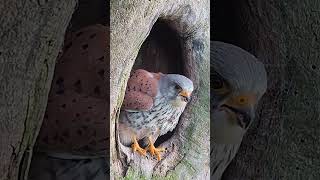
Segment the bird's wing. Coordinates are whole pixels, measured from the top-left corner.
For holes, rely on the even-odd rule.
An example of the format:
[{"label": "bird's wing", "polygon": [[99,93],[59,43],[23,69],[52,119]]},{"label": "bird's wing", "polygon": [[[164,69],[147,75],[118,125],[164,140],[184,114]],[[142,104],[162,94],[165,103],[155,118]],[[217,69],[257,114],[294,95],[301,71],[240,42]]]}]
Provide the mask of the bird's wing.
[{"label": "bird's wing", "polygon": [[128,80],[126,92],[123,104],[122,109],[128,111],[146,111],[150,110],[153,106],[154,99],[156,96],[158,92],[158,82],[160,78],[161,74],[153,73],[151,73],[145,70],[139,69],[135,71],[134,71]]},{"label": "bird's wing", "polygon": [[75,32],[67,32],[65,40],[65,44],[63,52],[57,60],[55,71],[48,99],[46,112],[37,142],[37,148],[39,151],[52,152],[65,152],[77,154],[94,154],[98,152],[104,153],[107,146],[107,113],[108,103],[106,100],[109,94],[108,80],[106,76],[108,68],[109,55],[105,55],[105,49],[109,43],[107,27],[100,25],[93,25],[81,29]]}]

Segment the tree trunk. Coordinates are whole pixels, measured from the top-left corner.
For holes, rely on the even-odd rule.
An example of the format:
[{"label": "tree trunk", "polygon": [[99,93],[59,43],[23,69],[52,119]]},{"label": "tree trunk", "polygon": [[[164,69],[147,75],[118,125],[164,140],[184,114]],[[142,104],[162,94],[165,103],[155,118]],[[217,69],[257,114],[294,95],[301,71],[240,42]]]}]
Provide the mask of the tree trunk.
[{"label": "tree trunk", "polygon": [[[319,124],[320,109],[320,95],[319,91],[320,87],[319,80],[320,64],[319,60],[320,56],[320,2],[316,0],[305,1],[301,2],[297,0],[271,1],[254,0],[240,1],[231,0],[226,2],[219,1],[215,4],[213,20],[213,39],[233,43],[247,50],[257,56],[266,66],[268,74],[268,90],[261,103],[258,112],[258,117],[244,139],[236,157],[224,173],[224,179],[320,179],[320,174],[320,138]],[[228,21],[227,25],[221,21]]]},{"label": "tree trunk", "polygon": [[[209,179],[209,127],[209,1],[174,0],[158,1],[142,1],[138,0],[130,1],[119,1],[113,0],[111,3],[111,41],[110,48],[111,52],[110,73],[110,80],[111,130],[110,144],[111,162],[111,175],[114,180],[124,176],[131,179],[163,177],[162,178]],[[152,159],[148,159],[132,153],[130,149],[120,144],[117,135],[117,116],[122,103],[127,81],[133,66],[145,67],[137,65],[144,61],[149,61],[148,66],[154,64],[155,69],[159,70],[167,61],[165,57],[170,58],[170,55],[173,60],[168,63],[166,67],[169,73],[173,66],[178,66],[182,64],[182,70],[173,72],[184,74],[192,79],[196,88],[193,94],[193,99],[182,116],[176,128],[169,138],[165,138],[160,146],[168,148],[168,152],[164,153],[162,161],[158,162]],[[153,51],[157,54],[164,52],[156,47],[162,46],[153,43],[155,39],[151,38],[147,41],[146,39],[157,20],[161,21],[177,33],[177,40],[181,47],[181,56],[181,61],[176,61],[171,56],[174,51],[164,55],[161,53],[159,57],[149,58]],[[162,64],[155,61],[162,58],[164,60]],[[166,35],[160,27],[159,33]],[[142,46],[145,39],[149,44]],[[145,53],[141,52],[143,50],[150,51]],[[171,46],[167,41],[166,45]]]},{"label": "tree trunk", "polygon": [[0,130],[1,134],[0,141],[0,179],[13,180],[26,178],[28,169],[32,154],[32,149],[40,127],[45,109],[54,69],[55,61],[63,41],[65,32],[76,4],[76,0],[66,1],[56,1],[52,0],[48,1],[39,0],[31,1],[24,1],[6,0],[0,3],[0,90]]}]

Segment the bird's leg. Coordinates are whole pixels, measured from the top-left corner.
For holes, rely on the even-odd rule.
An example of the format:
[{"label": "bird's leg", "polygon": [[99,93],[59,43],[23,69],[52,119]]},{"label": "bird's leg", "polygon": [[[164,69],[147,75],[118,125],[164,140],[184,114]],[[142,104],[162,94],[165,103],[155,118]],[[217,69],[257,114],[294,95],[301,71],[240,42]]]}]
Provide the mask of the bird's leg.
[{"label": "bird's leg", "polygon": [[166,150],[163,148],[155,148],[154,144],[152,140],[151,136],[148,137],[149,144],[147,148],[146,149],[150,151],[151,155],[155,155],[157,156],[157,160],[160,161],[161,159],[160,152],[162,152]]},{"label": "bird's leg", "polygon": [[141,155],[145,156],[146,154],[146,150],[140,147],[140,146],[137,140],[135,134],[133,137],[133,144],[131,146],[134,152],[136,151]]}]

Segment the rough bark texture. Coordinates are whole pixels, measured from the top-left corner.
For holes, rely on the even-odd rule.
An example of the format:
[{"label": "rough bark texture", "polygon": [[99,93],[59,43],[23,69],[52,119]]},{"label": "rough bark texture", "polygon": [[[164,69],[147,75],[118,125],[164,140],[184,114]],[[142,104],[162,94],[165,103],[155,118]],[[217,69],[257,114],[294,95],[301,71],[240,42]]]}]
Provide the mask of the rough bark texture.
[{"label": "rough bark texture", "polygon": [[62,1],[44,1],[40,0],[34,1],[24,1],[7,0],[0,2],[0,130],[1,134],[0,141],[0,179],[18,179],[18,175],[22,179],[27,177],[27,170],[31,158],[33,145],[35,141],[44,113],[53,73],[55,61],[63,41],[65,31],[67,27],[76,4],[76,0]]},{"label": "rough bark texture", "polygon": [[[208,179],[209,173],[209,65],[209,1],[174,0],[160,1],[142,1],[138,0],[130,1],[117,1],[111,1],[111,42],[110,47],[111,51],[110,74],[110,88],[111,135],[110,139],[111,151],[111,175],[115,180],[122,176],[128,179],[151,178],[156,178],[163,179],[164,175],[168,179],[172,178],[193,179]],[[187,108],[172,137],[160,145],[168,148],[162,161],[158,162],[152,159],[147,159],[135,154],[131,153],[130,149],[119,144],[117,137],[116,126],[117,114],[122,102],[127,80],[141,46],[154,24],[159,18],[169,24],[179,34],[182,51],[183,66],[183,73],[194,81],[196,89],[193,95],[193,100]]]},{"label": "rough bark texture", "polygon": [[319,119],[320,95],[319,91],[320,55],[320,1],[315,0],[305,1],[294,0],[276,1],[248,0],[244,1],[229,1],[227,8],[231,15],[226,15],[230,23],[226,26],[229,30],[223,31],[222,24],[215,24],[218,20],[214,22],[212,27],[218,38],[215,39],[233,43],[255,54],[266,66],[268,74],[268,90],[261,103],[258,112],[258,117],[245,138],[235,159],[224,174],[224,179],[320,179],[320,142]]}]

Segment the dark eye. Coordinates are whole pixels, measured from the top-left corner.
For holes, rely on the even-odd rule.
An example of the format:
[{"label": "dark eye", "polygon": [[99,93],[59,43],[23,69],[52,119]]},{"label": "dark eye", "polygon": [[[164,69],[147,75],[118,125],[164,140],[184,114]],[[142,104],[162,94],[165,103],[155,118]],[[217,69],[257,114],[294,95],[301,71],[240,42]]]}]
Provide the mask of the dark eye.
[{"label": "dark eye", "polygon": [[219,76],[216,75],[215,77],[215,75],[211,77],[211,84],[212,88],[216,90],[221,89],[224,87],[224,83],[223,79]]},{"label": "dark eye", "polygon": [[182,89],[179,85],[175,85],[175,89],[177,90],[181,90]]}]

